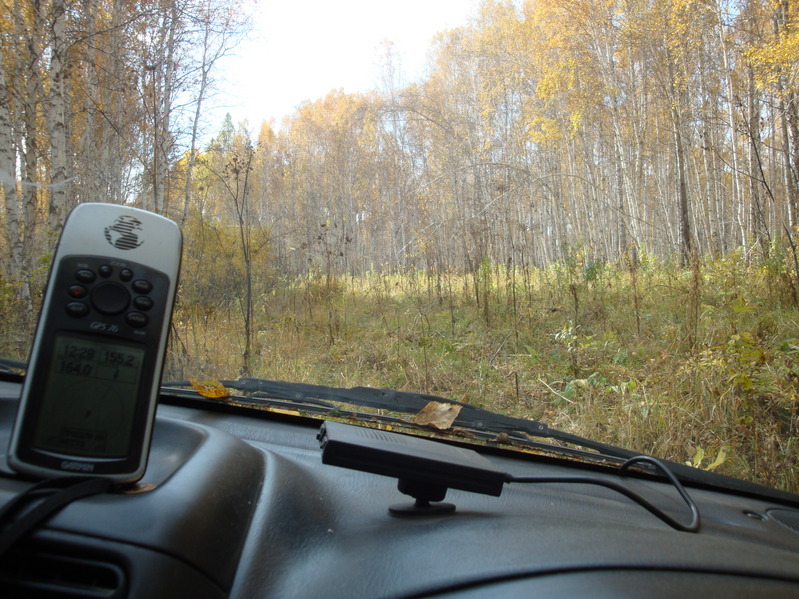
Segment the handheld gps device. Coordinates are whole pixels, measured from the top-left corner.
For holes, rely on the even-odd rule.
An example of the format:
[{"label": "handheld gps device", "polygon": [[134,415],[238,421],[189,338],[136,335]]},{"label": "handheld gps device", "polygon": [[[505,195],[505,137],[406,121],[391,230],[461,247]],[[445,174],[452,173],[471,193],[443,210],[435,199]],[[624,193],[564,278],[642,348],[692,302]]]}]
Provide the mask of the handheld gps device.
[{"label": "handheld gps device", "polygon": [[18,472],[40,477],[71,474],[108,477],[116,482],[134,482],[143,476],[146,465],[181,257],[182,235],[175,222],[153,213],[121,205],[87,203],[76,206],[68,216],[55,251],[34,338],[9,449],[9,465]]}]

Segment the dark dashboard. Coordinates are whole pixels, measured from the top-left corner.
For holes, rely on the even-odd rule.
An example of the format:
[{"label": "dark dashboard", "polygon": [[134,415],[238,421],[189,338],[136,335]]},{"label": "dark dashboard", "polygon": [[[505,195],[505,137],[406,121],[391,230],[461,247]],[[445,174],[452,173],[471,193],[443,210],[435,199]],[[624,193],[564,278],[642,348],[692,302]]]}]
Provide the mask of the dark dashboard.
[{"label": "dark dashboard", "polygon": [[[404,499],[394,478],[323,464],[317,435],[321,421],[264,413],[256,416],[230,409],[213,410],[162,404],[159,408],[147,472],[135,487],[76,500],[15,546],[0,562],[2,597],[258,598],[563,597],[799,597],[799,504],[745,493],[726,493],[700,484],[686,487],[702,514],[698,533],[675,530],[625,496],[600,486],[581,484],[506,485],[500,497],[449,489],[446,500],[456,505],[455,513],[404,517],[389,514],[388,507]],[[618,471],[488,448],[480,452],[496,467],[518,476],[587,474],[619,482]],[[678,520],[687,518],[686,508],[672,486],[651,476],[625,476],[622,483]],[[4,382],[0,388],[0,447],[5,453],[20,386]],[[4,470],[0,483],[0,507],[32,484]]]}]

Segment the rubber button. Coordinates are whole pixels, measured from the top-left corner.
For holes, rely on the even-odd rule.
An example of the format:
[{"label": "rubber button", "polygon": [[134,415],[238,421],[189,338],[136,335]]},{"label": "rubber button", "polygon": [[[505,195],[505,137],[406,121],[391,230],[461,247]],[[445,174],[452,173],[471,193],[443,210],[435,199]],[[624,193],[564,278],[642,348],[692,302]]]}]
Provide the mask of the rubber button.
[{"label": "rubber button", "polygon": [[153,301],[150,297],[144,296],[138,296],[133,299],[133,304],[135,308],[146,311],[151,309],[153,305]]},{"label": "rubber button", "polygon": [[125,268],[120,271],[119,276],[120,280],[126,282],[130,281],[133,277],[133,272],[129,269]]},{"label": "rubber button", "polygon": [[86,288],[81,285],[71,285],[68,289],[68,295],[73,298],[77,299],[81,299],[85,297],[88,293]]},{"label": "rubber button", "polygon": [[75,272],[75,278],[79,281],[85,283],[92,283],[96,279],[96,275],[93,271],[86,269],[81,269]]},{"label": "rubber button", "polygon": [[130,297],[129,293],[125,287],[117,283],[109,282],[98,284],[91,293],[91,303],[99,312],[110,315],[122,313],[128,306],[130,302]]},{"label": "rubber button", "polygon": [[81,317],[86,316],[89,312],[89,307],[85,303],[79,302],[71,302],[66,305],[66,311],[69,316],[76,317]]},{"label": "rubber button", "polygon": [[146,280],[135,280],[131,285],[134,291],[141,294],[148,294],[153,289],[152,283]]},{"label": "rubber button", "polygon": [[141,328],[145,326],[149,323],[149,319],[146,315],[139,312],[128,312],[125,317],[127,323],[131,326],[137,328]]},{"label": "rubber button", "polygon": [[99,275],[105,278],[106,278],[110,277],[113,273],[113,268],[109,265],[101,265],[98,269]]}]

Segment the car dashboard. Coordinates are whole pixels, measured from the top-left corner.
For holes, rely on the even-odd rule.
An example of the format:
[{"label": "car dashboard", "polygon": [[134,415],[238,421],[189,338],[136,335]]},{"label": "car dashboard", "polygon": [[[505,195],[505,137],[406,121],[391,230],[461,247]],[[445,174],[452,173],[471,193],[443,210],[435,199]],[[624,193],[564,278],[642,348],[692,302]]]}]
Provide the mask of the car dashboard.
[{"label": "car dashboard", "polygon": [[[453,513],[404,517],[390,514],[387,507],[407,498],[398,491],[396,479],[321,463],[318,420],[264,412],[253,414],[223,406],[211,410],[184,402],[159,405],[147,472],[136,486],[81,499],[68,505],[25,538],[0,560],[0,589],[3,597],[223,598],[324,598],[633,597],[799,597],[799,502],[720,490],[696,484],[686,487],[702,514],[698,533],[677,531],[630,499],[607,488],[584,484],[509,484],[498,497],[450,489],[446,499],[457,507]],[[652,476],[621,476],[615,471],[553,458],[490,448],[478,449],[495,466],[516,476],[554,476],[580,473],[624,483],[678,521],[690,517],[672,485]],[[5,452],[17,405],[19,384],[0,382],[0,446]],[[4,470],[0,479],[0,507],[33,484]]]}]

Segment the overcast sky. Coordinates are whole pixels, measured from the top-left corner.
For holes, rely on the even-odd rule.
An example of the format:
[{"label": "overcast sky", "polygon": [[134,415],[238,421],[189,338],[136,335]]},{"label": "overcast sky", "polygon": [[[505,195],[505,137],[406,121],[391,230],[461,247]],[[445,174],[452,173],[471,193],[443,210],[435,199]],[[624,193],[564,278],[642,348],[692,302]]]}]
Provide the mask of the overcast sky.
[{"label": "overcast sky", "polygon": [[214,100],[221,106],[219,121],[230,111],[235,123],[247,120],[251,129],[257,129],[262,120],[274,119],[276,126],[301,103],[323,97],[331,90],[341,88],[346,92],[366,92],[379,87],[379,68],[381,48],[386,40],[393,42],[407,80],[412,81],[422,76],[430,43],[436,33],[466,24],[479,5],[479,0],[401,0],[390,2],[382,0],[262,0],[256,8],[254,32],[235,51],[235,56],[227,59],[220,65],[224,93]]}]

